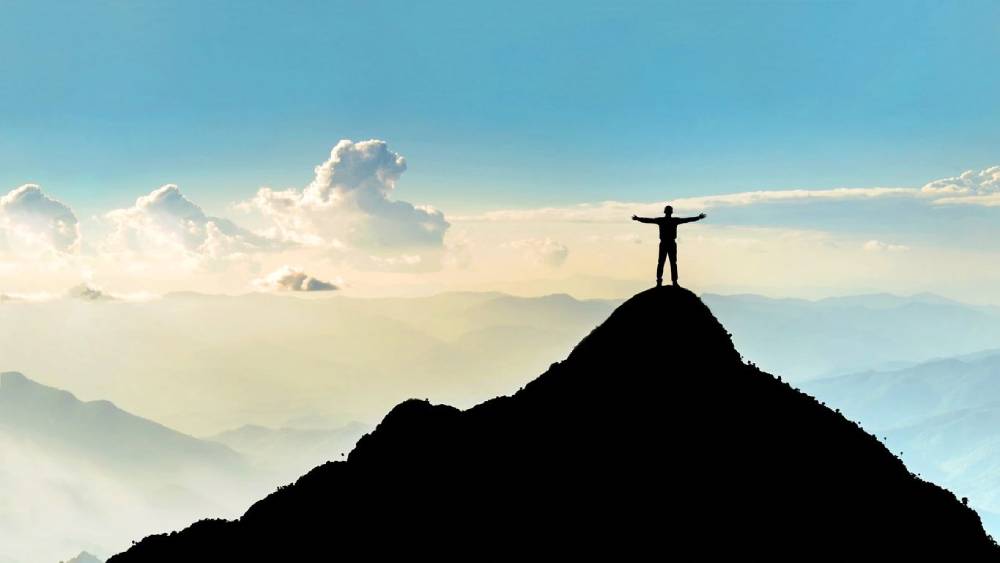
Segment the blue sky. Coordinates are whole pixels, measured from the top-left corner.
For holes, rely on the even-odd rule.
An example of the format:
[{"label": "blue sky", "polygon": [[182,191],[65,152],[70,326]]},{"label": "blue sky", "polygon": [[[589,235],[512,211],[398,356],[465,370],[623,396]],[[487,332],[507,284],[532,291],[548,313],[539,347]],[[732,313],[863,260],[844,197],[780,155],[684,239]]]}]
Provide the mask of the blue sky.
[{"label": "blue sky", "polygon": [[[59,292],[82,281],[117,292],[201,291],[235,293],[275,285],[268,280],[314,278],[360,294],[414,294],[453,289],[500,289],[543,279],[529,291],[565,290],[593,297],[596,276],[647,282],[654,234],[627,220],[633,213],[654,214],[669,200],[683,213],[709,212],[709,219],[682,232],[691,285],[705,290],[817,296],[864,291],[936,291],[960,298],[1000,302],[1000,251],[1000,114],[997,110],[1000,6],[997,2],[334,2],[175,1],[7,2],[0,3],[0,293]],[[548,283],[578,277],[578,285]]]},{"label": "blue sky", "polygon": [[643,201],[762,188],[857,186],[919,186],[930,180],[994,164],[1000,145],[995,99],[1000,88],[998,29],[1000,5],[988,2],[855,2],[617,3],[577,2],[460,2],[5,2],[0,20],[0,187],[35,182],[84,213],[126,204],[163,183],[176,183],[210,209],[241,199],[260,186],[303,186],[338,139],[382,138],[407,158],[410,167],[399,189],[410,198],[454,210],[563,204],[608,199]]}]

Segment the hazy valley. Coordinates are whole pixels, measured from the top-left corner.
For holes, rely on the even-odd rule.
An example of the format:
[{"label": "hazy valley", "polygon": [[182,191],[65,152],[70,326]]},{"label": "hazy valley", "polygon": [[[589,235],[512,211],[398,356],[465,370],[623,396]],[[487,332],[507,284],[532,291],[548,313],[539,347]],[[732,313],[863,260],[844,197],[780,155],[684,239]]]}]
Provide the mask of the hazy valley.
[{"label": "hazy valley", "polygon": [[468,405],[515,389],[554,361],[614,307],[611,301],[579,301],[569,297],[517,298],[495,293],[445,295],[410,299],[304,299],[254,294],[235,297],[176,294],[152,301],[128,302],[77,289],[62,299],[43,302],[9,300],[0,305],[0,370],[7,370],[0,385],[0,473],[0,536],[17,539],[4,541],[0,562],[58,562],[84,549],[103,557],[125,548],[130,541],[164,528],[177,528],[205,516],[237,516],[254,500],[321,463],[349,452],[355,441],[397,403],[413,396]]}]

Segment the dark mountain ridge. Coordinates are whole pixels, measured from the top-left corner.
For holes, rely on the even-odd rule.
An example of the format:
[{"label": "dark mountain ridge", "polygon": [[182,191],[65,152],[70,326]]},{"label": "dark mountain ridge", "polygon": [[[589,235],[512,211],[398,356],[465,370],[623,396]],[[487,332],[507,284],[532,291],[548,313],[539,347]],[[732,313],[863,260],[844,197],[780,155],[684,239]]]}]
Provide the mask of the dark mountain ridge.
[{"label": "dark mountain ridge", "polygon": [[465,411],[412,399],[393,408],[375,430],[361,439],[346,461],[328,462],[255,504],[237,521],[205,520],[179,532],[148,537],[109,561],[298,560],[307,554],[352,558],[399,554],[469,559],[523,553],[639,558],[653,554],[700,559],[715,556],[805,560],[832,557],[943,558],[968,561],[998,559],[997,544],[984,533],[977,514],[945,490],[917,478],[877,440],[854,423],[774,377],[742,362],[727,332],[692,292],[667,286],[642,292],[623,304],[561,361],[512,396],[498,397]]}]

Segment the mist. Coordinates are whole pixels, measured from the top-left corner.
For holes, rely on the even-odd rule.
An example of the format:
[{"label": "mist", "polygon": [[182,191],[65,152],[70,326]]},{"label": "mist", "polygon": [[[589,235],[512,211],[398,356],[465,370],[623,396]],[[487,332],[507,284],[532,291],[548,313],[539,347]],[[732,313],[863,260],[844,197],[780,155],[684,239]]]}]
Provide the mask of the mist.
[{"label": "mist", "polygon": [[64,299],[41,303],[7,302],[0,317],[0,370],[19,370],[38,382],[70,390],[82,398],[110,400],[118,406],[187,433],[203,437],[247,424],[287,426],[290,421],[312,418],[309,426],[330,428],[356,421],[372,424],[393,404],[413,396],[465,406],[517,388],[559,357],[611,310],[614,301],[578,301],[567,296],[515,298],[498,294],[451,294],[419,299],[303,299],[257,294],[235,297],[176,294],[145,303]]},{"label": "mist", "polygon": [[238,517],[257,499],[327,461],[339,458],[397,402],[415,397],[465,406],[515,390],[561,357],[614,307],[614,301],[581,301],[562,295],[521,299],[496,293],[450,294],[414,299],[297,298],[255,294],[233,297],[178,293],[150,301],[130,302],[76,290],[66,297],[42,302],[6,301],[0,307],[0,372],[4,372],[0,390],[0,561],[24,563],[64,561],[84,550],[105,558],[149,534],[178,529],[200,518]]}]

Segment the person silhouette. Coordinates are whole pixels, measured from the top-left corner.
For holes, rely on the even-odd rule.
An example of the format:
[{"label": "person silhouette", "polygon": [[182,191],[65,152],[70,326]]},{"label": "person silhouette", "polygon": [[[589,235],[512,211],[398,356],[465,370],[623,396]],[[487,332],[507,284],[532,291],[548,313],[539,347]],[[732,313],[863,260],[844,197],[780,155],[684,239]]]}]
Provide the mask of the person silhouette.
[{"label": "person silhouette", "polygon": [[672,216],[673,210],[672,206],[668,205],[664,209],[664,217],[648,218],[640,217],[633,215],[632,220],[644,223],[658,224],[659,230],[659,248],[657,268],[657,286],[661,286],[665,257],[669,256],[670,262],[672,285],[678,286],[678,275],[676,261],[677,248],[676,243],[677,225],[697,221],[705,218],[707,214],[701,213],[697,217],[677,218]]}]

